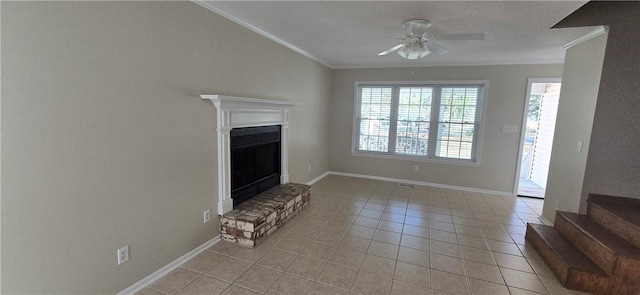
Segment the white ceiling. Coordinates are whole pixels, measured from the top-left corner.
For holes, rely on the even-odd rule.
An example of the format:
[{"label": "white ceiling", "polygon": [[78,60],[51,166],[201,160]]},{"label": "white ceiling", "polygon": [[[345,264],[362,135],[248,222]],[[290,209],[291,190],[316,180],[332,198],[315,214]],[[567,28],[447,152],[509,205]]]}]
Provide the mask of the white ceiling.
[{"label": "white ceiling", "polygon": [[[548,29],[588,1],[396,1],[194,1],[199,4],[294,50],[332,68],[363,68],[386,67],[472,65],[563,63],[565,50],[562,46],[590,32],[593,28]],[[429,29],[436,37],[440,34],[471,33],[484,32],[487,38],[483,41],[436,41],[451,52],[444,55],[430,55],[418,61],[407,60],[394,53],[384,56],[377,56],[378,52],[388,49],[400,41],[369,38],[404,38],[401,24],[408,19],[429,19],[434,25]]]}]

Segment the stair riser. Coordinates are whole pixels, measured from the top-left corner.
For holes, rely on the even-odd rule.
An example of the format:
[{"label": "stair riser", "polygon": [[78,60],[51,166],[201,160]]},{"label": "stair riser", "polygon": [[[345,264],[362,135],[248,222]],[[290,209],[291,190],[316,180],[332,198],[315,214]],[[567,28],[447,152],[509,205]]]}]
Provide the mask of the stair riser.
[{"label": "stair riser", "polygon": [[562,261],[550,248],[547,244],[538,233],[538,232],[531,227],[532,226],[527,225],[527,228],[525,238],[543,259],[549,268],[555,275],[561,283],[563,285],[565,285],[568,273],[568,268]]},{"label": "stair riser", "polygon": [[595,221],[604,227],[627,240],[636,247],[640,247],[640,228],[639,228],[632,224],[627,222],[597,205],[589,203],[587,207],[587,215]]},{"label": "stair riser", "polygon": [[612,274],[617,260],[615,254],[578,228],[577,228],[575,224],[569,221],[559,214],[557,214],[555,219],[554,228],[575,246],[608,274]]},{"label": "stair riser", "polygon": [[527,225],[526,240],[532,246],[543,259],[547,265],[557,277],[561,284],[567,288],[591,293],[604,294],[613,294],[608,291],[611,289],[613,281],[609,278],[597,274],[576,269],[570,268],[563,262],[562,258],[557,255],[540,235],[530,224]]},{"label": "stair riser", "polygon": [[632,259],[620,258],[616,271],[616,275],[614,278],[614,282],[611,291],[608,292],[611,294],[640,294],[640,261]]}]

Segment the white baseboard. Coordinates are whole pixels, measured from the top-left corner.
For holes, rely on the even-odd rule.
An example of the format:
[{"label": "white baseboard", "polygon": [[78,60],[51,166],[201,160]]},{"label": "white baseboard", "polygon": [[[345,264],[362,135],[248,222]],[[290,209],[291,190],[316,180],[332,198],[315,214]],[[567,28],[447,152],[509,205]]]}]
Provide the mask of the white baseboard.
[{"label": "white baseboard", "polygon": [[311,185],[317,182],[325,177],[330,174],[330,171],[326,171],[328,172],[325,172],[319,176],[313,179],[306,183],[307,185]]},{"label": "white baseboard", "polygon": [[181,265],[220,241],[221,240],[219,235],[206,242],[182,256],[161,268],[146,277],[120,292],[116,295],[123,295],[134,294],[140,291],[150,285],[154,282],[177,268]]},{"label": "white baseboard", "polygon": [[456,190],[463,190],[467,191],[480,193],[500,195],[507,196],[514,196],[513,192],[509,192],[489,190],[474,188],[458,186],[441,184],[410,180],[368,175],[361,174],[347,173],[341,172],[329,171],[328,174],[335,175],[361,178],[385,181],[424,186],[428,186]]},{"label": "white baseboard", "polygon": [[539,219],[543,224],[550,226],[553,226],[553,223],[551,222],[541,215],[540,214]]}]

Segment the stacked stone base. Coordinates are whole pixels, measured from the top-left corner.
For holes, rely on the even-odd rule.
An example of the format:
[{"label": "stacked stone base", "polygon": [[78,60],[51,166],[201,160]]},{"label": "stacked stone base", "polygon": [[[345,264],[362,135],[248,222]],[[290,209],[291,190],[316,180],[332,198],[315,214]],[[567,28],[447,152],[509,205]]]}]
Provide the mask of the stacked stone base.
[{"label": "stacked stone base", "polygon": [[283,225],[290,219],[301,212],[307,206],[310,201],[310,186],[302,184],[288,183],[279,185],[266,191],[255,197],[242,203],[226,214],[220,216],[221,234],[221,240],[235,243],[241,246],[253,248],[265,240],[267,236],[271,234]]}]

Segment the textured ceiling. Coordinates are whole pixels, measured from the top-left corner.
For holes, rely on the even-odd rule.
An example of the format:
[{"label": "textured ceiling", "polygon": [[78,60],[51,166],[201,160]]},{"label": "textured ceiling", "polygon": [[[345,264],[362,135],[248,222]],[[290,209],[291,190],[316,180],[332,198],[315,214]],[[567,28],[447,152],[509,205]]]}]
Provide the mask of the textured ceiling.
[{"label": "textured ceiling", "polygon": [[[332,68],[354,68],[510,64],[563,63],[565,51],[561,46],[590,32],[593,28],[548,29],[587,2],[585,1],[422,1],[416,2],[398,1],[203,1],[195,1],[205,7]],[[429,29],[432,35],[464,33],[486,33],[485,41],[436,41],[451,51],[447,55],[430,55],[418,61],[407,60],[394,53],[386,56],[377,56],[378,52],[388,49],[400,41],[374,38],[403,38],[402,23],[410,19],[429,19],[434,25]]]}]

